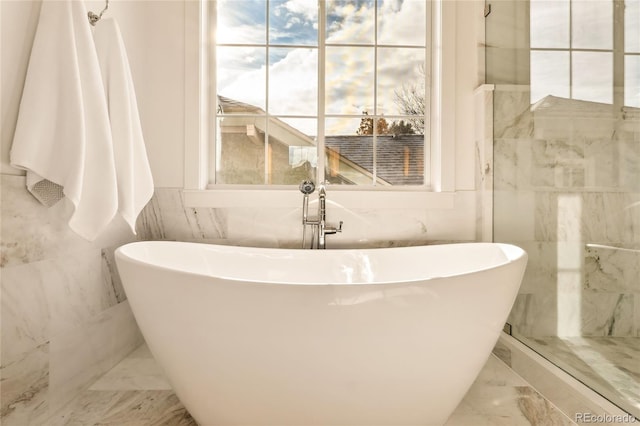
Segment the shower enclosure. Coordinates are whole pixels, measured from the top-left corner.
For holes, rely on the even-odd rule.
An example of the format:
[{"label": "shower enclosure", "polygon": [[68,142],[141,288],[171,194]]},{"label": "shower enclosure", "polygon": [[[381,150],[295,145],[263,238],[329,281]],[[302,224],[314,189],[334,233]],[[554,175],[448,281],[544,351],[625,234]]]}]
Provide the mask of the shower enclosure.
[{"label": "shower enclosure", "polygon": [[494,241],[517,244],[529,253],[529,262],[523,283],[509,319],[515,337],[570,374],[635,417],[640,418],[640,0],[500,0],[486,7],[486,82],[493,85],[493,156],[494,166],[493,223]]}]

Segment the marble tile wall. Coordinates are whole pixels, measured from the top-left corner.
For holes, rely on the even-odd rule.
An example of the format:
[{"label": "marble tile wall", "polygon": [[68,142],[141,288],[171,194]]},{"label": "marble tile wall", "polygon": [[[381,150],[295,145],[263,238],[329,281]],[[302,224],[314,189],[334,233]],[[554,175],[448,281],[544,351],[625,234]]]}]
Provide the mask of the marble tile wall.
[{"label": "marble tile wall", "polygon": [[25,190],[25,177],[2,174],[1,178],[1,276],[0,301],[1,305],[0,422],[4,425],[42,425],[49,416],[74,398],[98,377],[111,368],[143,341],[125,297],[113,260],[113,253],[116,247],[136,239],[124,221],[117,219],[95,242],[87,242],[68,229],[67,222],[72,207],[63,200],[49,209],[42,206]]},{"label": "marble tile wall", "polygon": [[[632,249],[640,247],[640,124],[634,115],[616,116],[608,105],[557,98],[550,96],[532,106],[529,102],[528,86],[497,85],[494,95],[494,240],[521,245],[529,254],[530,258],[524,281],[509,320],[518,332],[526,336],[582,335],[638,336],[640,296],[638,284],[629,285],[625,274],[633,274],[634,268],[625,269],[634,261],[625,250],[620,254],[611,254],[590,248],[595,244]],[[624,263],[625,272],[621,272],[620,262]]]},{"label": "marble tile wall", "polygon": [[[264,247],[282,247],[299,248],[302,241],[301,208],[280,208],[276,206],[266,206],[260,209],[252,207],[214,208],[194,208],[185,206],[182,190],[170,188],[156,188],[154,197],[143,211],[140,220],[141,238],[147,240],[175,240]],[[468,190],[455,199],[455,209],[406,210],[393,208],[385,209],[362,209],[328,208],[328,217],[330,222],[344,221],[343,233],[327,236],[327,247],[383,247],[427,244],[446,241],[473,241],[476,237],[476,194]]]}]

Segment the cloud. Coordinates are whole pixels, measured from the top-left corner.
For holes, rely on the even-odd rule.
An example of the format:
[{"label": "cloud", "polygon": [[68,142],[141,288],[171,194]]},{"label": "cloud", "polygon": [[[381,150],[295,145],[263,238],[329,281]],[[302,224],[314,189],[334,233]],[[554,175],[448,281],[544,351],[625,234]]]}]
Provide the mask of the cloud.
[{"label": "cloud", "polygon": [[316,2],[307,0],[289,0],[279,6],[280,9],[284,9],[287,13],[292,14],[302,15],[306,21],[310,21],[317,22],[318,16],[318,7]]},{"label": "cloud", "polygon": [[[374,106],[373,88],[374,50],[372,46],[375,26],[374,0],[328,1],[328,20],[327,43],[367,44],[370,46],[327,46],[326,91],[326,107],[330,114],[359,114],[365,111],[373,114]],[[269,70],[269,80],[270,112],[295,115],[317,114],[317,49],[272,49]],[[424,64],[424,49],[389,48],[378,50],[378,112],[387,115],[400,114],[393,99],[394,91],[402,89],[403,85],[420,85],[425,76],[419,70]],[[426,15],[424,0],[383,0],[378,12],[379,40],[394,45],[414,45],[425,42],[426,35],[425,23],[416,17]],[[219,94],[264,108],[265,68],[246,68],[242,71],[230,66],[239,62],[236,57],[230,65],[222,64],[222,68],[229,68],[224,75],[231,77],[219,86]],[[280,31],[275,37],[296,37],[291,33],[300,29],[305,22],[317,22],[317,9],[315,1],[303,0],[288,0],[281,3],[277,8],[280,15],[276,29]],[[275,62],[274,53],[280,54]]]}]

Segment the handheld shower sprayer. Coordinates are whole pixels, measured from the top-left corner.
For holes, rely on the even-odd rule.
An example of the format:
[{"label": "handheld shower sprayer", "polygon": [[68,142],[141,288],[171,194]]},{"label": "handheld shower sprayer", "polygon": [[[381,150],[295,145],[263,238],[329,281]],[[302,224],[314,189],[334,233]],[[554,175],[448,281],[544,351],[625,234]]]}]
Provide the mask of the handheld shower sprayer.
[{"label": "handheld shower sprayer", "polygon": [[315,184],[311,181],[309,180],[305,180],[300,183],[299,188],[302,193],[306,195],[308,195],[314,192],[315,188]]},{"label": "handheld shower sprayer", "polygon": [[308,218],[308,211],[309,195],[315,191],[315,185],[311,180],[306,180],[301,182],[299,186],[299,190],[304,194],[303,199],[303,210],[302,214],[303,234],[302,247],[305,248],[306,236],[306,227],[308,223],[307,216]]},{"label": "handheld shower sprayer", "polygon": [[309,195],[315,191],[315,185],[311,180],[306,180],[301,182],[299,186],[300,191],[304,194],[303,201],[303,225],[306,224],[308,213],[308,203]]}]

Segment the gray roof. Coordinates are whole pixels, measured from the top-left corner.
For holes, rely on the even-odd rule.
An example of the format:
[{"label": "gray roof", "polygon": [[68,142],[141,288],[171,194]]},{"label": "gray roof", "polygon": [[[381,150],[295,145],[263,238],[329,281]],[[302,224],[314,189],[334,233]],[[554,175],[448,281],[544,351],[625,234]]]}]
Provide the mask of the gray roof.
[{"label": "gray roof", "polygon": [[[424,135],[418,135],[408,134],[406,135],[377,135],[376,140],[376,176],[392,185],[422,185],[424,181]],[[367,172],[373,175],[373,136],[347,135],[340,136],[326,136],[325,145],[328,150],[338,152],[341,158],[359,166]],[[405,171],[405,160],[408,167]]]}]

